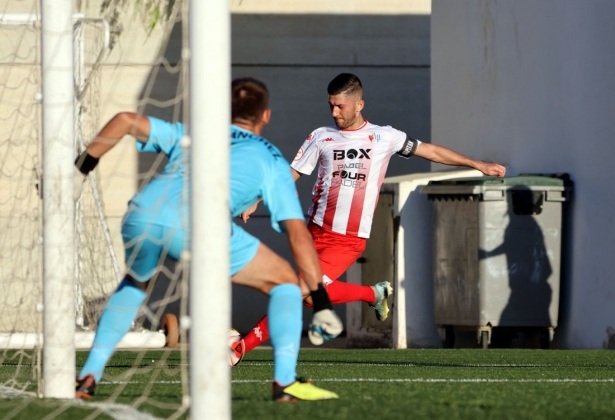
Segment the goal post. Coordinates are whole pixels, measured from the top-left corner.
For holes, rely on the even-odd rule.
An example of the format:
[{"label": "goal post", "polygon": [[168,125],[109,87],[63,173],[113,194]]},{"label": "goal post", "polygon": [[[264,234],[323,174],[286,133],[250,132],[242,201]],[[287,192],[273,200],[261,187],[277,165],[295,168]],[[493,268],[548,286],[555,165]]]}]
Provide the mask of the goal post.
[{"label": "goal post", "polygon": [[231,289],[229,278],[229,237],[230,227],[229,204],[229,144],[231,67],[230,62],[230,13],[228,1],[205,2],[201,0],[190,0],[189,40],[190,72],[190,94],[189,107],[191,115],[189,129],[191,141],[191,207],[192,233],[190,291],[191,328],[190,343],[190,373],[191,417],[195,419],[208,418],[229,419],[231,410],[230,381],[230,372],[228,368],[226,339],[231,319],[230,307]]},{"label": "goal post", "polygon": [[50,398],[74,398],[75,359],[74,254],[74,226],[73,173],[74,145],[73,102],[74,96],[72,0],[42,0],[41,8],[42,34],[41,46],[42,60],[42,89],[43,179],[43,325],[44,336],[43,371],[43,396]]}]

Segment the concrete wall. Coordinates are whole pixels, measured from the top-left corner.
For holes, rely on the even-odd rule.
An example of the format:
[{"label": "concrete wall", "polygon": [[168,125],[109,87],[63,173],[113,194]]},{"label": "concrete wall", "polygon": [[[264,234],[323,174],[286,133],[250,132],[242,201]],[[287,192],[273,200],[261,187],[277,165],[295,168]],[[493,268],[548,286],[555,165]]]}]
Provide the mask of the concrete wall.
[{"label": "concrete wall", "polygon": [[473,0],[458,2],[434,0],[432,7],[432,138],[434,143],[448,146],[469,155],[506,164],[510,174],[529,172],[569,172],[576,184],[567,224],[563,254],[560,323],[555,335],[555,346],[563,348],[596,348],[608,346],[615,322],[615,286],[611,274],[615,223],[612,209],[615,204],[615,191],[612,187],[608,172],[615,149],[613,141],[615,100],[615,56],[611,53],[615,45],[615,26],[611,23],[615,12],[615,3],[607,0],[547,0],[538,2],[531,0],[511,0],[504,2]]}]

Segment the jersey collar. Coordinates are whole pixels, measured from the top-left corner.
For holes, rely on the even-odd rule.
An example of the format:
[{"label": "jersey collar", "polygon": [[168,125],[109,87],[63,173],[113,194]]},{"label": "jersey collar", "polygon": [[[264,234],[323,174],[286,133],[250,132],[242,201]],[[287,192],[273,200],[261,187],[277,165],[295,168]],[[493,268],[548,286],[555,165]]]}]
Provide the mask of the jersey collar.
[{"label": "jersey collar", "polygon": [[368,120],[365,119],[363,124],[359,127],[355,129],[344,129],[340,131],[346,132],[350,132],[357,131],[362,129],[368,124]]}]

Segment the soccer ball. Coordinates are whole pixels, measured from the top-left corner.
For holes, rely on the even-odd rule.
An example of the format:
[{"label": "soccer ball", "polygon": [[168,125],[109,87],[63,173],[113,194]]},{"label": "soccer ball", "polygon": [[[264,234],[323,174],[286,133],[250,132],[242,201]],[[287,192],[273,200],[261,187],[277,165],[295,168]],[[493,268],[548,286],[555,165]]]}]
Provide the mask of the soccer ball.
[{"label": "soccer ball", "polygon": [[243,339],[240,334],[237,330],[231,328],[228,333],[228,342],[229,348],[228,352],[229,358],[229,363],[230,367],[234,367],[240,363],[245,353],[245,344]]}]

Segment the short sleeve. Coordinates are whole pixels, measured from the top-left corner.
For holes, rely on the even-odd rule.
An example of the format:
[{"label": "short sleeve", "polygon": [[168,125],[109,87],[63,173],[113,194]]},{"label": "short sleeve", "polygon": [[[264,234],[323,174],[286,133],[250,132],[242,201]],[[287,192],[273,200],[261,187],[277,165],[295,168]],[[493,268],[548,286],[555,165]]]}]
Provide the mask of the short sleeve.
[{"label": "short sleeve", "polygon": [[396,129],[392,129],[393,138],[394,146],[393,150],[395,150],[397,154],[407,159],[413,155],[421,141],[414,139],[410,137],[405,133]]},{"label": "short sleeve", "polygon": [[150,124],[150,132],[148,140],[144,142],[137,141],[137,148],[139,152],[144,152],[157,153],[162,152],[169,156],[177,146],[178,147],[184,132],[183,124],[179,123],[172,123],[148,116]]},{"label": "short sleeve", "polygon": [[263,187],[262,194],[263,201],[271,215],[271,222],[273,229],[279,232],[283,231],[278,223],[285,220],[298,219],[304,220],[304,218],[295,184],[287,161],[278,157],[272,165],[272,173],[267,178]]},{"label": "short sleeve", "polygon": [[312,132],[307,138],[299,150],[291,165],[292,168],[301,173],[307,175],[311,174],[315,167],[317,166],[320,152],[317,142],[314,138],[315,132]]}]

